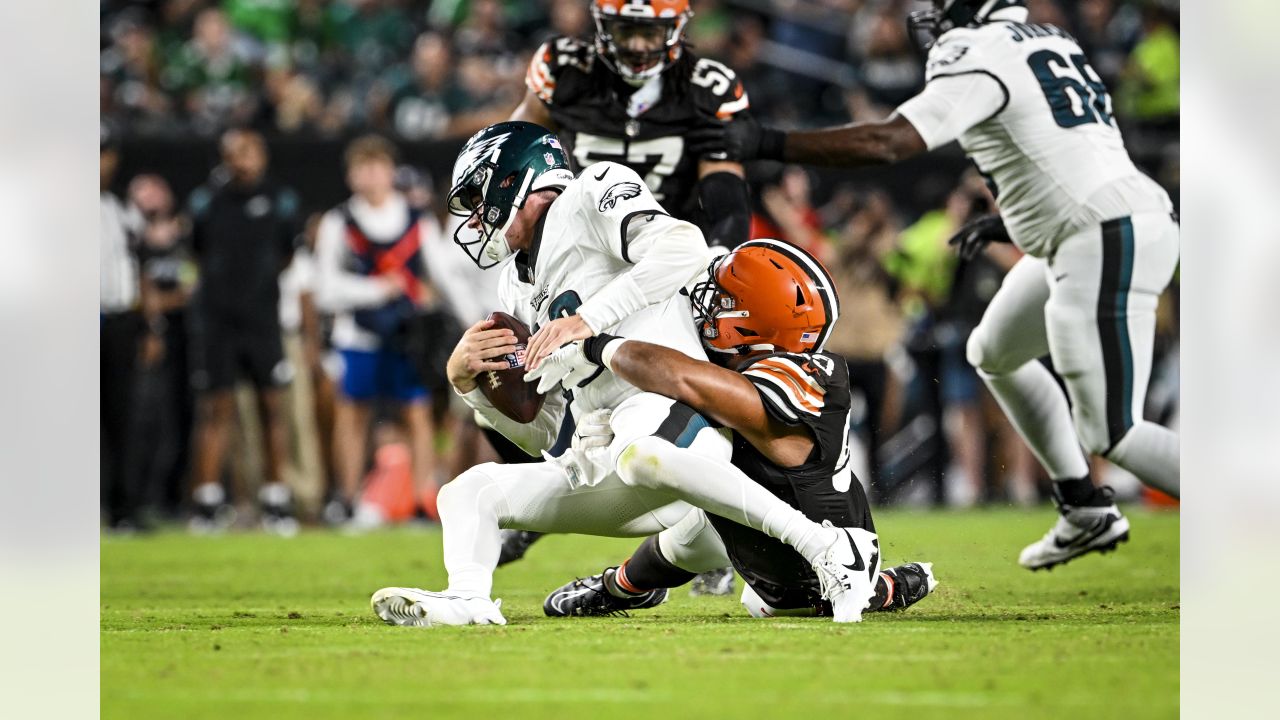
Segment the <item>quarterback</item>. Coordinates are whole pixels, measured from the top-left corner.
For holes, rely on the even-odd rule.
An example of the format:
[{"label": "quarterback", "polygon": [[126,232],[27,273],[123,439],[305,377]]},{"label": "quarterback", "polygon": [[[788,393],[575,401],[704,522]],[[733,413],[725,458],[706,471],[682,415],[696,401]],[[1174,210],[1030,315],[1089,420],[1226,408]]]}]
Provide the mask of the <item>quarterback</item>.
[{"label": "quarterback", "polygon": [[[1177,497],[1180,489],[1179,440],[1175,432],[1143,419],[1142,410],[1151,368],[1157,299],[1172,277],[1179,257],[1179,228],[1166,192],[1133,165],[1114,121],[1109,93],[1074,38],[1056,26],[1028,24],[1023,0],[932,0],[932,9],[912,14],[909,25],[929,42],[925,89],[884,121],[789,134],[737,121],[728,131],[738,156],[837,165],[891,163],[957,140],[985,176],[1000,208],[1000,216],[980,221],[955,237],[967,256],[994,240],[1011,241],[1026,253],[1008,275],[968,342],[967,357],[1050,475],[1061,518],[1043,539],[1023,549],[1019,561],[1027,569],[1048,568],[1088,552],[1109,550],[1128,537],[1129,523],[1112,502],[1109,489],[1094,487],[1083,451],[1104,456],[1150,485]],[[1065,382],[1068,399],[1037,359],[1047,354]]]},{"label": "quarterback", "polygon": [[[565,394],[548,396],[537,418],[523,425],[504,416],[482,395],[475,378],[480,372],[508,367],[492,360],[516,351],[513,335],[481,321],[467,331],[448,362],[448,376],[456,391],[497,430],[532,456],[552,447],[567,408],[580,428],[605,409],[613,440],[601,449],[575,444],[557,458],[529,464],[483,464],[468,470],[443,488],[438,499],[449,585],[443,593],[396,587],[380,589],[370,600],[376,614],[389,624],[421,626],[506,623],[498,604],[491,599],[493,570],[499,558],[502,528],[615,536],[649,536],[675,525],[697,508],[739,522],[789,544],[811,565],[838,622],[858,621],[871,599],[879,561],[878,541],[873,531],[814,522],[730,465],[732,448],[726,434],[697,413],[665,397],[641,391],[605,370],[559,380]],[[532,370],[561,345],[607,332],[647,341],[702,360],[706,357],[691,321],[689,301],[680,291],[700,275],[711,253],[697,227],[669,217],[634,171],[610,161],[589,166],[575,179],[555,135],[532,123],[507,122],[488,127],[467,141],[455,164],[448,203],[451,211],[469,218],[454,237],[483,268],[507,260],[499,287],[501,308],[535,329],[525,354]]]}]

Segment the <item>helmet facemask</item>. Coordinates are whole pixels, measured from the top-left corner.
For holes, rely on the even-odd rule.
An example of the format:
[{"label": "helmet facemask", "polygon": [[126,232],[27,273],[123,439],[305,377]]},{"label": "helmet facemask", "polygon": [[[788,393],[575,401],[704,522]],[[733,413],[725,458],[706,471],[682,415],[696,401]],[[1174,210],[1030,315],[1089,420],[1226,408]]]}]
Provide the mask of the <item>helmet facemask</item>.
[{"label": "helmet facemask", "polygon": [[599,58],[611,70],[628,83],[638,87],[660,74],[679,58],[682,49],[683,31],[692,13],[687,11],[673,17],[638,17],[602,12],[598,6],[593,6],[593,17],[596,28],[595,42]]},{"label": "helmet facemask", "polygon": [[513,254],[505,235],[525,201],[533,174],[532,170],[525,171],[522,179],[514,173],[495,181],[497,168],[492,163],[482,162],[467,173],[462,183],[456,185],[447,202],[450,214],[468,219],[454,231],[453,239],[481,269],[489,269]]}]

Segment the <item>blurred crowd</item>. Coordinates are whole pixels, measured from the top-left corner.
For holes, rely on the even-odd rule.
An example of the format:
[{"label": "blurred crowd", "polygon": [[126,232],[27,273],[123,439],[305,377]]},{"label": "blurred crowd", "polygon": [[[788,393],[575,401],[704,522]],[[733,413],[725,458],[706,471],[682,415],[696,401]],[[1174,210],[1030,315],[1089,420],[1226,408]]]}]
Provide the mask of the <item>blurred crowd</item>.
[{"label": "blurred crowd", "polygon": [[[468,415],[453,404],[441,371],[456,333],[492,310],[483,288],[494,283],[450,243],[452,229],[428,172],[404,162],[397,151],[421,142],[460,139],[509,115],[524,93],[524,69],[535,46],[552,35],[591,35],[587,0],[101,0],[103,504],[109,525],[127,530],[171,517],[208,530],[258,516],[280,532],[292,532],[297,518],[367,526],[434,515],[434,488],[493,452]],[[821,257],[837,278],[845,310],[827,349],[847,357],[856,391],[857,467],[878,502],[910,501],[965,506],[986,502],[1033,504],[1045,497],[1040,469],[964,359],[964,343],[1018,251],[996,246],[973,262],[960,263],[945,242],[966,220],[992,211],[992,200],[975,172],[892,191],[865,177],[850,183],[796,167],[753,167],[753,237],[778,237]],[[924,73],[902,20],[918,3],[902,0],[696,0],[688,38],[701,54],[723,61],[742,76],[755,117],[777,126],[816,126],[882,117],[921,88]],[[1030,0],[1032,20],[1065,26],[1078,38],[1115,97],[1116,113],[1137,162],[1178,197],[1178,3],[1165,0]],[[416,238],[396,280],[362,287],[346,286],[324,259],[326,244],[355,242],[344,232],[373,226],[387,197],[411,210]],[[207,182],[186,197],[175,197],[174,179],[146,170],[117,178],[124,140],[145,143],[148,138],[217,142],[219,155]],[[337,210],[293,190],[309,169],[271,163],[272,143],[298,137],[327,139],[346,152],[342,168],[353,199]],[[1177,283],[1163,302],[1148,418],[1177,422]],[[380,335],[370,309],[395,307],[402,317],[398,332]],[[353,380],[365,367],[389,386],[364,398]],[[249,225],[221,220],[223,207],[244,208]],[[1100,476],[1124,488],[1115,471],[1099,466]],[[425,413],[409,412],[414,400],[426,397]]]}]

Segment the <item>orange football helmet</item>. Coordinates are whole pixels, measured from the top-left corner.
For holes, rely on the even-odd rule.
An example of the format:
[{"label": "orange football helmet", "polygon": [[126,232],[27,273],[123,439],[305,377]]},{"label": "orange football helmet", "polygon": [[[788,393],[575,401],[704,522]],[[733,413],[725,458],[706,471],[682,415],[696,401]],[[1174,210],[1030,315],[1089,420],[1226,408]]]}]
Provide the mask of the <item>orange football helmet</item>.
[{"label": "orange football helmet", "polygon": [[802,249],[778,240],[760,239],[746,242],[733,251],[714,260],[709,267],[707,279],[695,286],[692,295],[693,306],[700,326],[704,346],[713,351],[745,354],[754,351],[817,352],[822,350],[839,316],[839,303],[833,280],[822,264]]},{"label": "orange football helmet", "polygon": [[597,53],[603,63],[628,83],[639,86],[660,74],[680,57],[683,47],[683,32],[692,15],[689,0],[593,0],[591,10],[596,29],[595,42]]}]

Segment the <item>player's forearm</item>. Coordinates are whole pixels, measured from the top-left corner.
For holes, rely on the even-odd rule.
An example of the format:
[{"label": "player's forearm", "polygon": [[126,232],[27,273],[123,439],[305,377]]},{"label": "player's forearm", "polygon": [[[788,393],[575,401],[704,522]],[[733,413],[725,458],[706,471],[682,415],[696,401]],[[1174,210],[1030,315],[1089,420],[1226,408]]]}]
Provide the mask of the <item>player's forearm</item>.
[{"label": "player's forearm", "polygon": [[532,457],[536,457],[553,446],[558,436],[565,407],[563,398],[557,394],[548,394],[537,417],[529,423],[519,423],[507,417],[494,407],[477,386],[467,393],[458,393],[465,403],[475,411],[484,422]]},{"label": "player's forearm", "polygon": [[850,124],[845,126],[815,130],[789,132],[774,141],[775,152],[783,161],[808,164],[852,167],[895,163],[925,151],[927,147],[917,131],[904,117],[895,114],[883,122]]},{"label": "player's forearm", "polygon": [[708,244],[734,248],[749,239],[751,216],[749,189],[741,175],[725,171],[717,171],[701,178],[698,187],[699,200],[705,212],[711,219],[706,234]]},{"label": "player's forearm", "polygon": [[583,303],[577,312],[597,334],[612,327],[625,318],[647,307],[671,298],[691,280],[705,270],[710,254],[700,231],[691,224],[656,215],[652,221],[639,216],[634,222],[661,222],[666,226],[661,233],[650,236],[645,230],[633,237],[632,244],[634,267],[617,277]]},{"label": "player's forearm", "polygon": [[742,375],[701,360],[697,360],[670,348],[639,341],[628,340],[620,342],[605,359],[609,368],[615,375],[642,390],[665,396],[689,406],[725,427],[736,430],[749,429],[763,419],[763,408],[755,391]]}]

